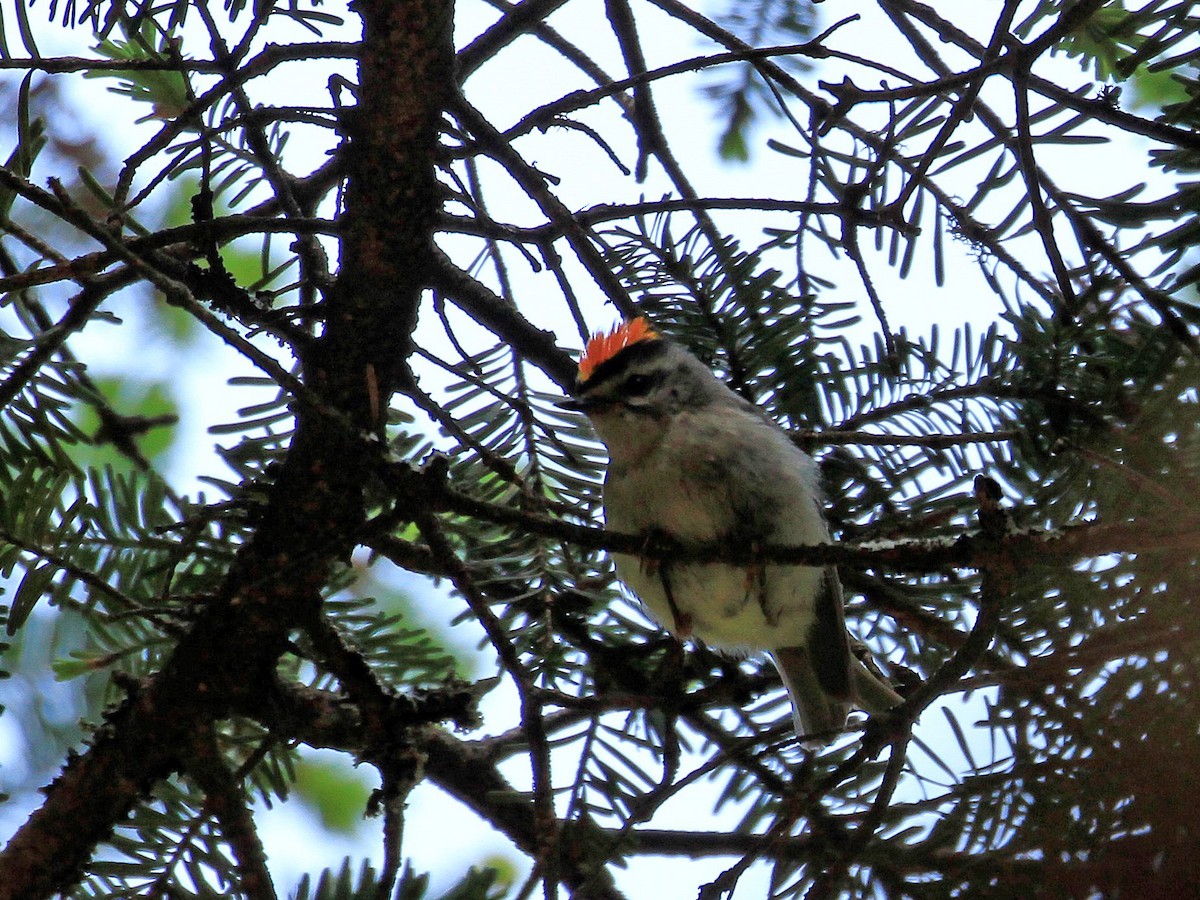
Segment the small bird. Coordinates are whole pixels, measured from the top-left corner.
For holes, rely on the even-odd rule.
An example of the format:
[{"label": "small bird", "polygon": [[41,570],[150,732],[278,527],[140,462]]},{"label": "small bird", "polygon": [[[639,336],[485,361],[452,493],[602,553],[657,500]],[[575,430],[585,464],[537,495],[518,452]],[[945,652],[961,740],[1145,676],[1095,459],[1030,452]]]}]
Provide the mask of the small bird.
[{"label": "small bird", "polygon": [[[764,412],[732,391],[685,348],[658,335],[641,316],[591,338],[580,361],[573,398],[563,405],[585,413],[610,454],[602,498],[608,527],[616,531],[669,538],[683,546],[722,543],[744,547],[819,544],[831,540],[820,502],[815,463]],[[747,567],[718,562],[654,562],[623,554],[613,554],[618,575],[659,623],[680,638],[694,636],[712,647],[733,651],[768,650],[792,699],[796,733],[807,743],[819,746],[843,728],[852,705],[877,714],[898,705],[903,699],[852,654],[844,620],[842,590],[835,568],[764,563]]]}]

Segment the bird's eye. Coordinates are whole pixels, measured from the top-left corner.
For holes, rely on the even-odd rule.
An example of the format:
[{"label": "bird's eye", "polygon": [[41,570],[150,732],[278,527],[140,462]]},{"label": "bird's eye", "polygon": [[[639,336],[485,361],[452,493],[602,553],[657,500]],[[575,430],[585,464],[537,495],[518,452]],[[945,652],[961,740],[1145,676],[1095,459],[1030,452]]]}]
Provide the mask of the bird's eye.
[{"label": "bird's eye", "polygon": [[624,393],[628,396],[642,396],[649,392],[656,380],[650,375],[643,373],[636,373],[629,376],[625,381],[623,387]]}]

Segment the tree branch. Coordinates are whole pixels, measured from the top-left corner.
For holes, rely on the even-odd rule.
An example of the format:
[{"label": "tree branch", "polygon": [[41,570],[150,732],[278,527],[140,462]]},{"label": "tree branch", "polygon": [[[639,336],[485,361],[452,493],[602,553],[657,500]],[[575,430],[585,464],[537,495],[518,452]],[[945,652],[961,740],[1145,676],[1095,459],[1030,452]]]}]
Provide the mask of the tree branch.
[{"label": "tree branch", "polygon": [[385,416],[392,368],[404,354],[429,265],[435,211],[441,200],[433,170],[436,144],[453,62],[449,6],[440,0],[364,0],[356,7],[364,19],[361,68],[362,101],[351,123],[343,264],[324,333],[306,362],[306,384],[337,417],[305,403],[298,412],[296,433],[251,539],[242,544],[217,597],[205,606],[163,667],[141,690],[109,715],[87,751],[71,760],[47,793],[47,798],[0,853],[0,900],[37,900],[76,881],[95,847],[158,780],[179,769],[178,751],[199,722],[219,720],[237,700],[268,686],[290,629],[308,618],[332,567],[347,554],[362,521],[362,490],[371,468],[359,432],[373,433]]}]

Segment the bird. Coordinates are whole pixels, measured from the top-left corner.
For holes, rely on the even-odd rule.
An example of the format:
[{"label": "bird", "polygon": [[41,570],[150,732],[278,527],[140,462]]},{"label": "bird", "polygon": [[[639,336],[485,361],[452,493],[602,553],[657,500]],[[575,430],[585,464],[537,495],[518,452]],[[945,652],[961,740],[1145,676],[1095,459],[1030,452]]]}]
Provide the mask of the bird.
[{"label": "bird", "polygon": [[[816,463],[761,409],[732,390],[684,346],[660,335],[645,317],[635,317],[590,337],[579,362],[573,392],[563,405],[585,414],[609,455],[602,493],[606,528],[619,532],[665,539],[680,547],[720,544],[748,549],[768,545],[815,545],[831,540],[821,501]],[[679,639],[694,638],[717,650],[740,653],[768,652],[791,698],[795,731],[807,748],[825,745],[844,729],[852,706],[879,715],[901,703],[903,698],[852,653],[844,616],[842,586],[834,566],[803,566],[765,562],[745,565],[691,558],[676,561],[613,553],[617,576],[638,598],[651,617]]]}]

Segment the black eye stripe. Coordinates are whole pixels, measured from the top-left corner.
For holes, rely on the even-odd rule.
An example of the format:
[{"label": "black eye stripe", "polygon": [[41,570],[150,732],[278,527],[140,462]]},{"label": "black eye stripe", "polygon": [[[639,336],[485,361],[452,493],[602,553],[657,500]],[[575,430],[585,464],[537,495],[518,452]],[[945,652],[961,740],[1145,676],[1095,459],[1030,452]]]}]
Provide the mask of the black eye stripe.
[{"label": "black eye stripe", "polygon": [[635,396],[644,395],[661,380],[661,373],[640,373],[633,373],[626,378],[622,385],[623,392],[628,395]]}]

